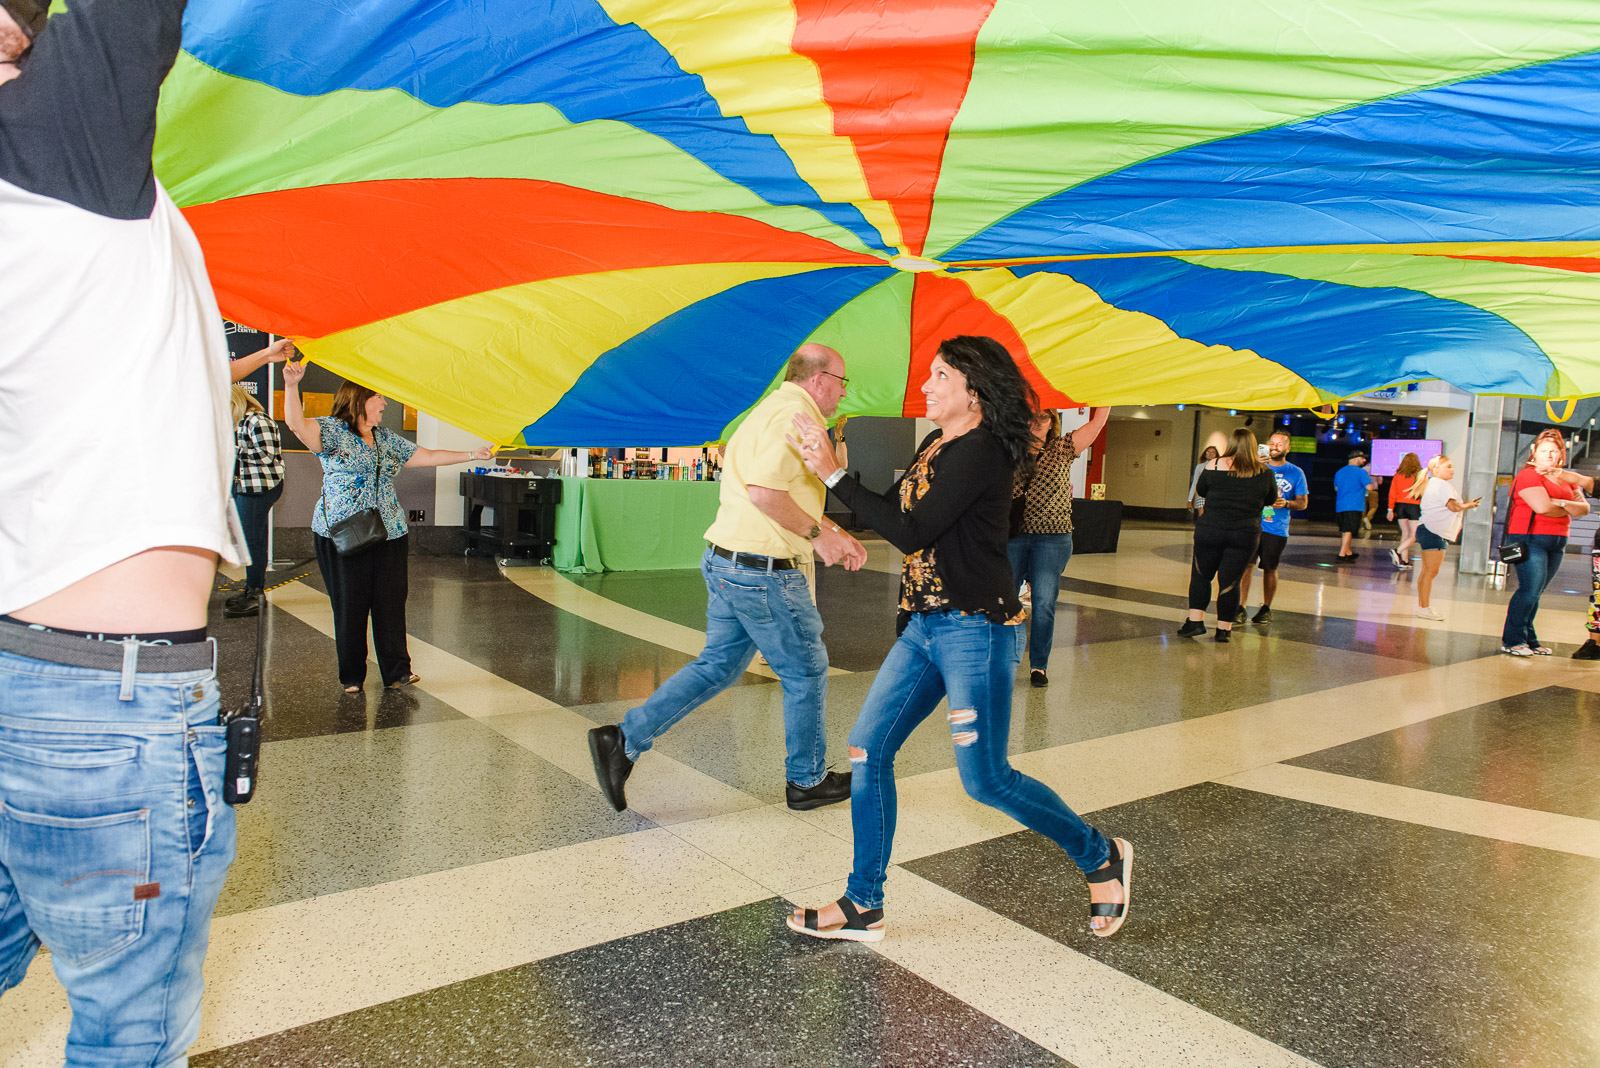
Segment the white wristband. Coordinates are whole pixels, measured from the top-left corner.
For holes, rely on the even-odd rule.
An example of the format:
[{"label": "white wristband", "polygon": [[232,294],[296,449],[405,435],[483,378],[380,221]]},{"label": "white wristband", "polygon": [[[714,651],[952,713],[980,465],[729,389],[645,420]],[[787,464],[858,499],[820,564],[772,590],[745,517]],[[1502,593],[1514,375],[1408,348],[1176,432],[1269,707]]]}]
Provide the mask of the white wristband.
[{"label": "white wristband", "polygon": [[830,489],[836,486],[842,479],[845,473],[842,467],[837,469],[829,476],[823,480],[825,486]]}]

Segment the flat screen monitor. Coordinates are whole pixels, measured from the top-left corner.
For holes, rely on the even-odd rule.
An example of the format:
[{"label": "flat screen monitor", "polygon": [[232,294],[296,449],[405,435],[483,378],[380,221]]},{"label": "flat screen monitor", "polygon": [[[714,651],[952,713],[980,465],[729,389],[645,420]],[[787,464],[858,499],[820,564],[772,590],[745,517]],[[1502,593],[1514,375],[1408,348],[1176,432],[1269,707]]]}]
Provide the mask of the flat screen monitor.
[{"label": "flat screen monitor", "polygon": [[1430,459],[1442,452],[1442,439],[1396,439],[1374,438],[1370,442],[1370,471],[1374,476],[1385,477],[1393,475],[1407,452],[1414,452],[1424,467]]}]

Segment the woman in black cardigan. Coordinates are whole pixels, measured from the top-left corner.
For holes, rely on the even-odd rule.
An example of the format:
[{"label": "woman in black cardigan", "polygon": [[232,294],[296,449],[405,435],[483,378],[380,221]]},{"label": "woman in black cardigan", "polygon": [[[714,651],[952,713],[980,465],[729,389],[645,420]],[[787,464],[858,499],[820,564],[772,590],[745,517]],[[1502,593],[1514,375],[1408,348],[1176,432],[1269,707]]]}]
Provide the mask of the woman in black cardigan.
[{"label": "woman in black cardigan", "polygon": [[1022,641],[1022,611],[1006,555],[1013,470],[1032,461],[1031,422],[1037,399],[1004,346],[989,337],[954,337],[942,343],[923,388],[929,418],[940,428],[924,441],[907,474],[885,495],[870,492],[840,469],[823,429],[798,416],[795,444],[808,466],[864,521],[905,554],[900,593],[899,638],[879,671],[850,737],[855,862],[844,895],[833,906],[797,910],[787,924],[797,932],[820,938],[878,941],[883,937],[883,889],[896,821],[894,756],[914,728],[948,696],[950,729],[961,782],[971,797],[997,808],[1064,847],[1089,881],[1091,930],[1102,938],[1117,932],[1125,918],[1132,850],[1124,839],[1109,840],[1070,809],[1051,789],[1011,768],[1007,755],[1012,694]]},{"label": "woman in black cardigan", "polygon": [[1204,633],[1203,617],[1210,600],[1213,580],[1218,584],[1216,642],[1228,642],[1240,604],[1240,581],[1255,557],[1260,537],[1263,507],[1287,508],[1271,468],[1258,455],[1256,438],[1248,428],[1234,430],[1227,451],[1217,462],[1218,468],[1201,471],[1196,485],[1207,503],[1195,526],[1193,557],[1190,579],[1188,620],[1177,630],[1180,635],[1196,636]]}]

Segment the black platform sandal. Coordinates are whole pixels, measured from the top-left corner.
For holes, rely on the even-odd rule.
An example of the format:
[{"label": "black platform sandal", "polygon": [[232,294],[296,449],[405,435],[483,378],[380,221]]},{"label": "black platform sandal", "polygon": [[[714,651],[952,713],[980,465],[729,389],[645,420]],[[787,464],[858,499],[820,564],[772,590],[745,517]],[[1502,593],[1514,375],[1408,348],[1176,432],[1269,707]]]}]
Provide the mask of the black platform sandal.
[{"label": "black platform sandal", "polygon": [[1122,883],[1124,900],[1120,903],[1102,902],[1091,902],[1089,912],[1091,918],[1107,918],[1113,921],[1101,928],[1090,927],[1091,933],[1102,938],[1109,938],[1119,931],[1126,919],[1128,908],[1131,903],[1131,874],[1133,859],[1131,843],[1124,839],[1116,838],[1111,840],[1108,866],[1084,875],[1086,882],[1094,884],[1116,881]]},{"label": "black platform sandal", "polygon": [[834,940],[848,940],[862,942],[877,942],[884,938],[884,915],[882,907],[860,911],[847,896],[839,899],[836,903],[845,917],[845,924],[824,929],[818,929],[819,911],[809,908],[803,909],[803,924],[797,924],[792,915],[786,918],[786,925],[791,930],[814,938]]}]

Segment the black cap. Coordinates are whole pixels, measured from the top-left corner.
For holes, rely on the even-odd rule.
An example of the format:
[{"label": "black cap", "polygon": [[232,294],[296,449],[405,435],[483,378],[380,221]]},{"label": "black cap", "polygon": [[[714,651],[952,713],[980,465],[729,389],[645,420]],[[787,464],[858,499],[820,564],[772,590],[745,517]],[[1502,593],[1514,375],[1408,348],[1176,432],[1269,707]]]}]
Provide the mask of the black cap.
[{"label": "black cap", "polygon": [[1347,459],[1366,458],[1366,454],[1360,450],[1352,450],[1348,455]]},{"label": "black cap", "polygon": [[36,37],[44,28],[48,18],[49,0],[0,0],[0,4],[10,14],[30,40]]}]

